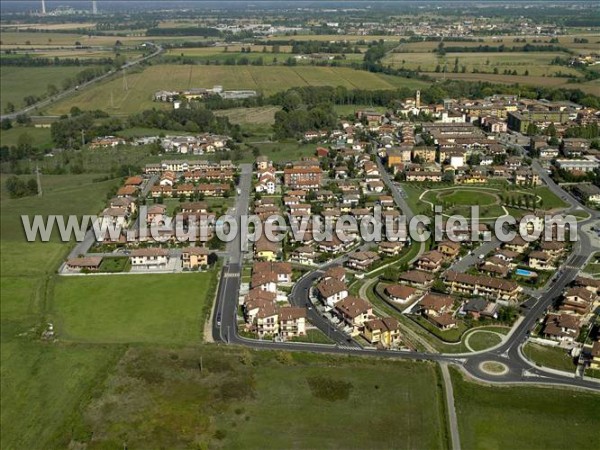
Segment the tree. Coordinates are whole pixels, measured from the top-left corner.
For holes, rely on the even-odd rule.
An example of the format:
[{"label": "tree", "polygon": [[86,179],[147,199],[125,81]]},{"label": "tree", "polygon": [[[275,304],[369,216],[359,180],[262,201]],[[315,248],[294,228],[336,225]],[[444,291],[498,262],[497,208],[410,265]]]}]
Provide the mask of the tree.
[{"label": "tree", "polygon": [[12,124],[10,120],[11,119],[6,118],[1,120],[0,129],[4,130],[8,130],[12,128]]},{"label": "tree", "polygon": [[446,286],[442,280],[438,279],[436,279],[432,284],[432,288],[431,286],[432,291],[439,293],[445,293],[448,291],[447,290]]},{"label": "tree", "polygon": [[15,105],[11,102],[7,102],[5,108],[5,112],[9,114],[15,112]]}]

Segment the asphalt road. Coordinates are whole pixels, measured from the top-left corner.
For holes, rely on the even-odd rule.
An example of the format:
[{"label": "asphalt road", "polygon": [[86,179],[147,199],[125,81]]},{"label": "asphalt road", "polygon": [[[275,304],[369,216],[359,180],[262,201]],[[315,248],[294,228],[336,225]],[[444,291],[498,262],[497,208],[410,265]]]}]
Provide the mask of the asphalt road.
[{"label": "asphalt road", "polygon": [[[212,330],[214,339],[225,343],[241,345],[256,349],[268,349],[333,354],[413,360],[426,360],[458,365],[471,376],[482,381],[499,384],[546,384],[600,390],[600,382],[578,378],[537,368],[522,356],[520,349],[539,319],[543,317],[547,309],[577,275],[580,268],[595,250],[588,235],[580,226],[578,230],[579,241],[575,244],[573,253],[535,303],[504,343],[487,351],[461,355],[389,350],[378,350],[361,348],[319,314],[314,307],[308,310],[308,319],[334,341],[334,345],[308,343],[261,341],[241,337],[237,332],[237,308],[243,256],[240,250],[239,237],[228,245],[228,258],[221,275]],[[306,275],[295,284],[290,297],[291,303],[297,306],[310,306],[309,293],[312,285],[322,274],[326,267],[322,267]],[[243,165],[240,180],[241,193],[237,198],[235,213],[238,221],[241,213],[248,211],[252,174],[250,165]],[[499,375],[489,373],[481,369],[481,363],[491,361],[498,362],[508,367],[506,373]],[[599,214],[590,210],[592,217],[579,225],[598,222]],[[561,197],[567,194],[558,186],[547,183]],[[575,202],[572,207],[582,208]]]}]

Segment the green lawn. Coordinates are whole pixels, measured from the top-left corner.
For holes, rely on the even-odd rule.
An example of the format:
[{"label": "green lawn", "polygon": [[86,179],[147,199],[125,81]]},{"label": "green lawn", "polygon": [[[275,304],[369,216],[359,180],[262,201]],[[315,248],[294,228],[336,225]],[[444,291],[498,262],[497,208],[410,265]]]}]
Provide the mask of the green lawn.
[{"label": "green lawn", "polygon": [[[334,366],[324,367],[258,367],[256,373],[256,393],[254,399],[244,405],[250,419],[234,427],[230,426],[226,428],[228,438],[225,443],[226,448],[397,448],[444,448],[443,419],[440,415],[442,396],[440,390],[436,388],[436,374],[434,366],[429,365],[397,364],[380,362],[376,364],[365,362],[346,364],[338,362]],[[349,386],[346,397],[340,392],[340,400],[328,400],[322,397],[310,387],[309,383],[317,377],[333,391],[339,386]]]},{"label": "green lawn", "polygon": [[451,370],[462,448],[467,449],[495,450],[502,449],[568,449],[572,448],[591,449],[600,447],[600,435],[597,431],[600,427],[600,395],[586,392],[576,392],[564,389],[531,387],[496,387],[484,386],[466,381],[456,369]]},{"label": "green lawn", "polygon": [[326,344],[333,344],[333,341],[327,337],[324,333],[317,329],[311,329],[307,331],[306,336],[300,336],[296,338],[292,338],[292,341],[297,342],[323,343]]},{"label": "green lawn", "polygon": [[63,340],[99,343],[128,343],[137,342],[171,344],[190,344],[200,342],[207,308],[212,300],[216,271],[204,273],[193,274],[126,275],[110,277],[110,283],[105,276],[71,277],[62,277],[56,282],[55,295],[52,311],[57,325],[57,330]]},{"label": "green lawn", "polygon": [[457,190],[442,191],[436,194],[438,201],[445,202],[456,205],[478,205],[483,206],[492,205],[497,202],[496,196],[485,191],[466,189],[461,190],[455,189]]},{"label": "green lawn", "polygon": [[102,272],[116,273],[121,272],[128,272],[131,267],[128,257],[104,257],[101,262],[99,270]]},{"label": "green lawn", "polygon": [[534,188],[533,193],[537,194],[542,200],[542,208],[547,210],[551,209],[563,208],[569,205],[559,197],[554,194],[547,186]]},{"label": "green lawn", "polygon": [[545,346],[533,343],[527,343],[523,350],[526,357],[538,365],[568,372],[575,372],[576,367],[571,356],[569,356],[565,350],[560,348]]},{"label": "green lawn", "polygon": [[468,337],[468,342],[470,346],[474,351],[478,351],[490,348],[500,343],[501,341],[501,337],[492,333],[476,332],[470,337]]},{"label": "green lawn", "polygon": [[60,90],[64,79],[71,78],[83,70],[85,68],[73,66],[75,67],[32,67],[0,66],[0,89],[2,93],[2,97],[0,105],[3,114],[9,101],[18,109],[25,107],[25,103],[23,99],[27,96],[44,96],[47,92],[48,85],[53,84]]},{"label": "green lawn", "polygon": [[19,143],[28,142],[34,147],[41,148],[52,148],[52,142],[50,128],[20,127],[16,126],[8,130],[4,130],[0,132],[0,146],[17,146]]}]

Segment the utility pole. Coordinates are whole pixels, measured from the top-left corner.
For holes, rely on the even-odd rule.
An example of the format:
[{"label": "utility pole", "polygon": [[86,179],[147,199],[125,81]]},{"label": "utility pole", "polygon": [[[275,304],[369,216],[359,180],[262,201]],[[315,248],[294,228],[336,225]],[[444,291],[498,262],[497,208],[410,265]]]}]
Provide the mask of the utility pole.
[{"label": "utility pole", "polygon": [[38,196],[41,197],[42,197],[43,193],[42,188],[41,178],[41,174],[39,169],[39,165],[36,165],[36,176],[37,182]]},{"label": "utility pole", "polygon": [[86,145],[85,144],[85,133],[84,129],[81,130],[82,146]]}]

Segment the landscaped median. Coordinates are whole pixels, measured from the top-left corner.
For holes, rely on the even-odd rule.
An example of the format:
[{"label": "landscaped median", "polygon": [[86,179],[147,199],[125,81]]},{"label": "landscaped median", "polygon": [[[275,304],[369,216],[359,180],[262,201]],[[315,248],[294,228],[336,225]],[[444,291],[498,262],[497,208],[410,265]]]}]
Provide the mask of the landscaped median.
[{"label": "landscaped median", "polygon": [[576,366],[575,359],[570,355],[566,349],[555,346],[555,347],[529,342],[523,347],[523,354],[533,363],[540,366],[567,372],[574,373]]}]

